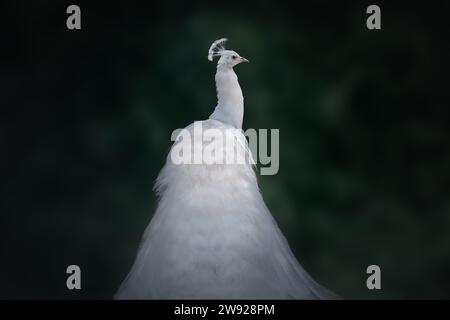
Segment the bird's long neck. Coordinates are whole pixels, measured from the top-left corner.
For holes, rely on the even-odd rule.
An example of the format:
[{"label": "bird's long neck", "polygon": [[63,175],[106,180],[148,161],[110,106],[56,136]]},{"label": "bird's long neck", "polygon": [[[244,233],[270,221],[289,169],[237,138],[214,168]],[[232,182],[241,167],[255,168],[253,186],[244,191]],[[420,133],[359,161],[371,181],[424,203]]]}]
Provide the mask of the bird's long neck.
[{"label": "bird's long neck", "polygon": [[242,128],[243,116],[244,112],[243,95],[238,80],[237,76],[232,68],[230,68],[218,65],[215,77],[218,101],[216,108],[210,117],[210,119],[214,119],[233,126],[238,129]]}]

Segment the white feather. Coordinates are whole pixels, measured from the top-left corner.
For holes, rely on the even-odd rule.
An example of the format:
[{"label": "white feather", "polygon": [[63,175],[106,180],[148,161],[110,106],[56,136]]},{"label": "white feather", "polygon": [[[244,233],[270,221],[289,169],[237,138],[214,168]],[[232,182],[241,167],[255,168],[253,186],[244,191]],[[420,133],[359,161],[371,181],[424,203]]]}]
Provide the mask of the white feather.
[{"label": "white feather", "polygon": [[209,61],[213,61],[213,57],[221,54],[219,53],[224,50],[224,46],[225,42],[229,39],[225,38],[221,38],[213,42],[208,52],[208,59]]}]

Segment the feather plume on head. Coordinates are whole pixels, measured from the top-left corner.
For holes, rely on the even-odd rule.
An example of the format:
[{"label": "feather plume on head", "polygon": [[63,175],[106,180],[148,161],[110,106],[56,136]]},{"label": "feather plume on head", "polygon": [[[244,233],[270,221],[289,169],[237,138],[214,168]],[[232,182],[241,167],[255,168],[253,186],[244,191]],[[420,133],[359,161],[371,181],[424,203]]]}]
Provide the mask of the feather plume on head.
[{"label": "feather plume on head", "polygon": [[213,61],[213,57],[221,56],[222,53],[225,49],[224,45],[225,43],[228,39],[226,38],[222,38],[213,42],[209,49],[208,54],[208,59],[209,61]]}]

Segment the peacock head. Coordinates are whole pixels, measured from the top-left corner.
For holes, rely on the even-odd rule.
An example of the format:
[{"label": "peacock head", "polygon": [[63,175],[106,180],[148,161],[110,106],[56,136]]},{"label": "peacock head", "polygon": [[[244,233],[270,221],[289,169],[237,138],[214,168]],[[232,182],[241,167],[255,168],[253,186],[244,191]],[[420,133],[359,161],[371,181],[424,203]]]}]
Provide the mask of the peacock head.
[{"label": "peacock head", "polygon": [[237,65],[244,62],[249,62],[247,59],[241,56],[236,52],[232,50],[226,50],[223,44],[227,41],[226,37],[218,40],[214,41],[209,50],[208,55],[208,60],[213,61],[213,57],[220,57],[218,61],[217,65],[225,67],[232,68]]}]

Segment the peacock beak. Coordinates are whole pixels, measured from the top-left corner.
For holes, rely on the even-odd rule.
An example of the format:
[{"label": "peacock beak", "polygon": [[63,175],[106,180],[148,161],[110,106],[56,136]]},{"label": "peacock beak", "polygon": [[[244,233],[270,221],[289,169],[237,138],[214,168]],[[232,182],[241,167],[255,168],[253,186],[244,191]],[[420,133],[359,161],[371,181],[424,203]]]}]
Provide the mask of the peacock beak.
[{"label": "peacock beak", "polygon": [[246,62],[244,63],[249,63],[249,60],[245,59],[247,58],[241,57],[240,56],[240,61],[241,59],[240,63]]}]

